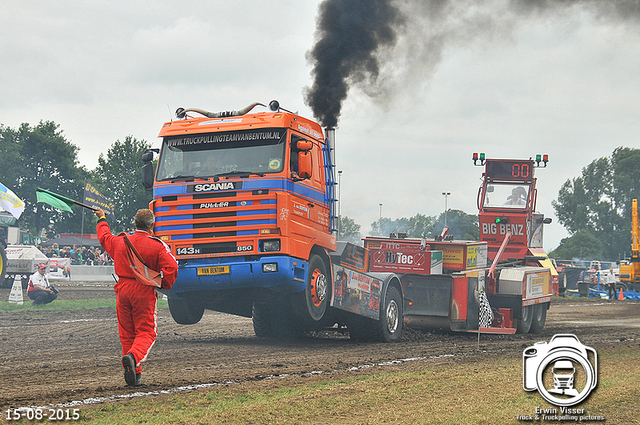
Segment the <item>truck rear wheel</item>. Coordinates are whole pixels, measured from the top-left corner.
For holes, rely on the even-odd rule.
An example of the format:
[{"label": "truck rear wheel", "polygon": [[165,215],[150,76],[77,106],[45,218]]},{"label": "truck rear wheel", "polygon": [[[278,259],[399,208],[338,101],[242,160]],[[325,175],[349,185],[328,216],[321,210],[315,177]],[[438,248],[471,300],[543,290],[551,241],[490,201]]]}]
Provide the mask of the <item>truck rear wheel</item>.
[{"label": "truck rear wheel", "polygon": [[304,333],[302,328],[300,327],[287,304],[283,303],[253,303],[252,308],[252,321],[255,335],[258,337],[284,339],[297,339],[302,337]]},{"label": "truck rear wheel", "polygon": [[309,263],[307,283],[305,291],[294,295],[292,299],[292,304],[295,314],[307,325],[313,326],[319,322],[324,318],[331,296],[331,280],[327,273],[326,265],[322,259],[317,255],[312,254]]},{"label": "truck rear wheel", "polygon": [[548,306],[547,302],[540,304],[535,304],[534,309],[533,316],[529,333],[537,334],[542,331],[546,322],[546,317]]},{"label": "truck rear wheel", "polygon": [[380,316],[378,320],[371,319],[360,316],[353,316],[347,325],[350,334],[350,338],[355,341],[367,341],[394,342],[398,341],[401,337],[403,329],[403,309],[402,298],[397,288],[393,286],[388,286],[383,307],[380,312]]},{"label": "truck rear wheel", "polygon": [[378,340],[385,342],[394,342],[400,339],[403,329],[403,305],[402,298],[397,288],[393,286],[388,286],[385,297],[384,308],[380,312],[380,318],[377,325]]},{"label": "truck rear wheel", "polygon": [[169,298],[168,303],[171,315],[176,323],[186,325],[197,324],[201,319],[204,312],[204,307],[198,303],[188,299],[182,298]]},{"label": "truck rear wheel", "polygon": [[[533,320],[534,316],[534,306],[523,306],[521,316],[517,323],[517,333],[522,334],[529,333]],[[546,318],[546,312],[545,315]]]}]

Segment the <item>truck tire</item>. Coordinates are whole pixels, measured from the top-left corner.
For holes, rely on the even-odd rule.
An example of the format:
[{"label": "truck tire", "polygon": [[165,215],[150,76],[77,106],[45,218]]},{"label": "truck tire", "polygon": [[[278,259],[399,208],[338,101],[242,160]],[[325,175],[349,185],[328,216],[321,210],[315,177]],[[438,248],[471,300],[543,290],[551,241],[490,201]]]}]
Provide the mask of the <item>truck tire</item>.
[{"label": "truck tire", "polygon": [[350,319],[347,325],[351,339],[355,341],[397,342],[401,337],[403,329],[403,307],[402,298],[397,288],[393,286],[388,286],[385,297],[384,305],[380,312],[380,316],[378,320],[371,319],[360,316],[355,316]]},{"label": "truck tire", "polygon": [[380,312],[380,317],[377,323],[376,331],[378,340],[384,342],[397,342],[401,337],[403,329],[403,303],[401,295],[396,287],[389,285],[387,289],[384,301],[384,307]]},{"label": "truck tire", "polygon": [[255,336],[260,337],[282,339],[296,339],[301,338],[304,334],[304,330],[297,321],[293,313],[286,303],[279,304],[267,303],[253,303],[252,308],[252,319]]},{"label": "truck tire", "polygon": [[292,300],[293,309],[298,318],[303,322],[304,326],[312,328],[320,322],[325,316],[326,311],[331,298],[331,280],[327,273],[327,269],[325,263],[318,255],[312,254],[309,261],[307,283],[305,291],[293,295]]},{"label": "truck tire", "polygon": [[7,260],[6,254],[1,242],[0,243],[0,286],[5,287],[6,287],[7,283],[5,279],[5,272],[6,268]]},{"label": "truck tire", "polygon": [[539,304],[536,304],[534,310],[533,316],[530,328],[529,333],[536,334],[540,333],[543,329],[545,325],[548,306],[548,303],[543,303]]},{"label": "truck tire", "polygon": [[254,332],[257,337],[264,338],[273,337],[268,304],[261,303],[253,303],[252,308],[252,321]]},{"label": "truck tire", "polygon": [[189,325],[198,323],[202,318],[204,311],[204,307],[198,303],[188,299],[178,298],[169,298],[168,303],[171,315],[176,323],[184,325]]},{"label": "truck tire", "polygon": [[[534,306],[522,306],[522,318],[518,319],[517,326],[517,334],[525,334],[529,333],[533,321],[534,313]],[[546,312],[545,315],[546,317]]]},{"label": "truck tire", "polygon": [[349,332],[350,340],[358,342],[368,342],[375,341],[375,335],[374,328],[377,322],[371,319],[360,316],[353,315],[347,322],[347,328]]}]

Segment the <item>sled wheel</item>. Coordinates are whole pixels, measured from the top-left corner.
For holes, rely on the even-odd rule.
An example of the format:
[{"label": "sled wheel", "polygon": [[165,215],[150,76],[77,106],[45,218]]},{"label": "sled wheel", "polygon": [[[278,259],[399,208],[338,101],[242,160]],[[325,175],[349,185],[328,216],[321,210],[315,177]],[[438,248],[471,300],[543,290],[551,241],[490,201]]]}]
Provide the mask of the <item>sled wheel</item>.
[{"label": "sled wheel", "polygon": [[533,316],[529,333],[536,334],[540,333],[543,329],[545,325],[548,306],[547,302],[540,304],[536,304],[534,309]]},{"label": "sled wheel", "polygon": [[521,316],[517,323],[517,333],[521,334],[525,334],[529,332],[533,321],[534,313],[534,306],[523,306]]}]

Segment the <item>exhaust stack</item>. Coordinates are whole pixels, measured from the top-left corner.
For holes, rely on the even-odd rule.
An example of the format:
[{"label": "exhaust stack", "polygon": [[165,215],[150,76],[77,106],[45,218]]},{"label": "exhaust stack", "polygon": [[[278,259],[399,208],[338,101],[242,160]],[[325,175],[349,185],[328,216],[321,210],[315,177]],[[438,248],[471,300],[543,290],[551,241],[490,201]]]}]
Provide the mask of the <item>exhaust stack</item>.
[{"label": "exhaust stack", "polygon": [[325,129],[325,132],[328,143],[328,145],[330,149],[330,153],[331,163],[335,169],[336,164],[335,159],[335,128],[331,127],[329,127]]}]

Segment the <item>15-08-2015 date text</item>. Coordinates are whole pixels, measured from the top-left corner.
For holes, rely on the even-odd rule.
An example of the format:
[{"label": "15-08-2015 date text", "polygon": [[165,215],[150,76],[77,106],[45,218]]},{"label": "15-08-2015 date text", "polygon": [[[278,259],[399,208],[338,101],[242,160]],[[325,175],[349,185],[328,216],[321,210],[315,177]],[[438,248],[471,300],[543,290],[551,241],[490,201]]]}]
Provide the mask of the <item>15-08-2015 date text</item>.
[{"label": "15-08-2015 date text", "polygon": [[7,421],[26,419],[30,421],[34,420],[39,421],[43,420],[54,421],[60,421],[79,420],[80,416],[79,409],[56,409],[52,408],[48,409],[36,408],[21,408],[17,409],[7,409],[4,416]]}]

